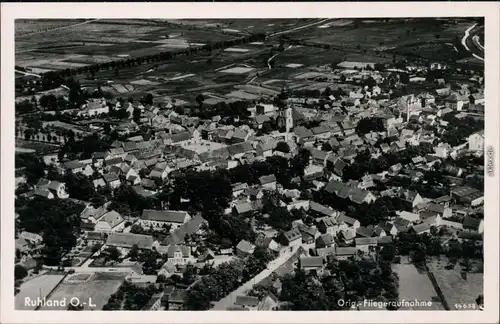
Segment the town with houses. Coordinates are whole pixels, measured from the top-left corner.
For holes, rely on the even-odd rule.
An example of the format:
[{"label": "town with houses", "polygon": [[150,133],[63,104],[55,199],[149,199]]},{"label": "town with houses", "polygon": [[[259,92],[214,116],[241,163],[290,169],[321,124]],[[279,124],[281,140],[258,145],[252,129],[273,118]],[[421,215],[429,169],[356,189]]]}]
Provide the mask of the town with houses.
[{"label": "town with houses", "polygon": [[[257,68],[256,82],[228,86],[229,95],[211,95],[209,90],[187,91],[182,98],[160,96],[152,90],[137,95],[137,91],[113,93],[113,71],[102,85],[88,85],[74,72],[42,72],[25,68],[16,79],[15,305],[20,310],[130,310],[153,311],[180,310],[241,310],[266,311],[291,310],[481,310],[483,303],[484,159],[484,66],[451,61],[398,59],[387,63],[341,60],[321,65],[296,57],[285,65],[269,63]],[[277,55],[285,55],[295,40],[272,35],[261,42],[273,42]],[[295,72],[278,85],[265,82],[266,74],[285,69]],[[87,69],[82,78],[97,79],[101,69]],[[126,66],[114,72],[117,80],[127,70]],[[237,62],[230,69],[251,69]]]}]

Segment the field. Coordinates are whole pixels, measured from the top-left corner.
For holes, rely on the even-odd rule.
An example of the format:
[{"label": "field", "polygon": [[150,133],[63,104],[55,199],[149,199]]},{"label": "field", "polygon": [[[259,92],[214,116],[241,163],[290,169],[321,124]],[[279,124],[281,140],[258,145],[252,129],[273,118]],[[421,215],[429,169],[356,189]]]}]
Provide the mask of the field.
[{"label": "field", "polygon": [[483,293],[483,285],[484,277],[483,273],[468,273],[463,277],[458,265],[455,269],[446,270],[443,265],[434,261],[428,265],[433,273],[444,296],[451,310],[472,310],[471,305],[475,305],[475,301],[478,296]]},{"label": "field", "polygon": [[15,297],[15,310],[33,310],[37,307],[25,305],[25,298],[29,298],[33,300],[39,297],[42,298],[47,296],[59,283],[65,276],[61,274],[52,274],[54,273],[40,276],[28,281],[23,283],[20,287],[20,291]]},{"label": "field", "polygon": [[[223,32],[221,28],[208,31],[203,29],[152,21],[146,24],[142,21],[128,20],[98,20],[81,23],[55,20],[57,21],[18,20],[15,25],[19,35],[25,35],[16,39],[16,65],[33,69],[42,72],[49,70],[58,70],[73,67],[78,67],[115,60],[145,56],[178,49],[201,46],[207,43],[214,43],[235,38],[242,35],[229,35]],[[31,37],[30,32],[34,33]]]},{"label": "field", "polygon": [[[379,19],[377,20],[359,20],[355,22],[346,22],[342,24],[331,24],[323,28],[317,28],[305,29],[297,33],[295,37],[314,43],[329,44],[337,48],[358,49],[362,52],[357,60],[372,61],[370,57],[362,58],[364,54],[368,54],[372,51],[384,51],[392,60],[392,54],[399,54],[403,55],[417,53],[426,58],[432,59],[436,57],[459,59],[461,54],[452,47],[463,37],[466,29],[472,25],[470,21],[458,19],[446,21],[422,19],[390,19],[386,21]],[[369,53],[363,53],[366,49]]]},{"label": "field", "polygon": [[27,141],[20,139],[16,139],[16,147],[22,149],[34,150],[39,156],[44,155],[53,152],[59,148],[59,146],[53,144],[43,143],[39,142]]},{"label": "field", "polygon": [[[397,264],[393,266],[399,277],[399,300],[413,301],[416,300],[420,302],[425,302],[432,301],[432,305],[431,308],[424,308],[406,309],[407,310],[443,310],[444,308],[439,300],[432,284],[426,273],[419,270],[412,264]],[[405,310],[403,306],[401,309]]]},{"label": "field", "polygon": [[[61,283],[51,295],[49,300],[60,300],[67,299],[68,301],[73,297],[77,297],[84,305],[84,310],[91,310],[89,309],[101,310],[108,300],[111,295],[116,292],[123,282],[126,274],[95,273],[91,278],[81,278],[86,280],[84,282],[78,281],[74,283],[70,281]],[[65,309],[62,307],[50,307],[42,307],[41,310],[52,310]],[[88,306],[89,301],[97,306],[93,307]]]}]

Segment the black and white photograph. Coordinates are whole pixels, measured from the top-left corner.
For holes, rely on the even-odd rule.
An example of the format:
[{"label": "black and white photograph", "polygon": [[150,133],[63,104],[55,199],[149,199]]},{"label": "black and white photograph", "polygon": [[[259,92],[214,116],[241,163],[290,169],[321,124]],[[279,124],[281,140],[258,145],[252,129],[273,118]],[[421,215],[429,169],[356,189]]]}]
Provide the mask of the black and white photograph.
[{"label": "black and white photograph", "polygon": [[13,189],[12,210],[14,229],[2,227],[3,232],[10,231],[15,244],[1,245],[16,254],[1,266],[15,269],[9,284],[15,310],[39,311],[351,311],[351,315],[366,311],[475,311],[479,316],[485,307],[485,238],[489,219],[498,217],[498,209],[485,209],[490,188],[484,183],[493,172],[492,151],[485,132],[486,108],[493,109],[486,98],[485,55],[487,27],[484,16],[467,16],[403,17],[371,17],[366,12],[358,17],[314,18],[29,18],[16,17],[14,24],[14,72],[9,79],[15,94],[12,110],[12,123],[14,172]]}]

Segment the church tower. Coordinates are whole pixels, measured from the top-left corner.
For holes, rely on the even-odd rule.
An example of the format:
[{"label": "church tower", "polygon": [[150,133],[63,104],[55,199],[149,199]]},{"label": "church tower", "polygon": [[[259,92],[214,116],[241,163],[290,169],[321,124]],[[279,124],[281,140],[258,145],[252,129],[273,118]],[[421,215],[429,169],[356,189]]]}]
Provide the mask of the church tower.
[{"label": "church tower", "polygon": [[279,96],[280,112],[280,116],[282,120],[283,120],[285,125],[285,141],[287,142],[291,140],[290,133],[293,127],[293,119],[292,108],[289,101],[289,94],[287,89],[283,87],[282,91]]}]

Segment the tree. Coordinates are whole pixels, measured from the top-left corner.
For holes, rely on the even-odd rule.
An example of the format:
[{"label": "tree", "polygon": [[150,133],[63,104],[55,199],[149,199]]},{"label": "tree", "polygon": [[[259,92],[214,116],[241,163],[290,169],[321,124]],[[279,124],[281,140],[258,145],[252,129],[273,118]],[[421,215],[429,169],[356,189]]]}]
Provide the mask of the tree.
[{"label": "tree", "polygon": [[385,131],[385,127],[383,119],[376,117],[373,117],[369,118],[365,118],[361,119],[356,127],[356,132],[360,135],[364,135],[373,131],[376,132],[381,132]]},{"label": "tree", "polygon": [[115,247],[113,246],[111,246],[106,249],[106,253],[108,254],[110,259],[114,261],[118,261],[121,255],[120,251]]},{"label": "tree", "polygon": [[133,120],[135,123],[139,123],[141,118],[141,113],[142,113],[140,109],[138,108],[134,108],[133,111]]},{"label": "tree", "polygon": [[138,257],[139,253],[139,249],[137,245],[138,244],[134,244],[131,250],[130,251],[128,256],[131,260],[132,261],[136,261]]},{"label": "tree", "polygon": [[326,142],[322,144],[321,149],[323,151],[329,152],[333,150],[332,146],[327,142]]},{"label": "tree", "polygon": [[23,266],[19,265],[15,265],[14,273],[15,275],[15,279],[18,280],[22,279],[28,275],[27,271]]},{"label": "tree", "polygon": [[76,243],[76,234],[80,232],[80,225],[81,221],[79,216],[85,207],[78,203],[72,201],[59,199],[48,199],[41,197],[36,197],[32,199],[16,199],[16,210],[19,214],[20,228],[26,231],[41,234],[44,241],[44,246],[42,253],[45,265],[58,265],[63,252],[68,252]]},{"label": "tree", "polygon": [[278,142],[275,149],[277,151],[279,151],[283,153],[290,153],[290,149],[289,145],[285,142],[280,141],[282,142]]}]

